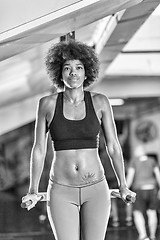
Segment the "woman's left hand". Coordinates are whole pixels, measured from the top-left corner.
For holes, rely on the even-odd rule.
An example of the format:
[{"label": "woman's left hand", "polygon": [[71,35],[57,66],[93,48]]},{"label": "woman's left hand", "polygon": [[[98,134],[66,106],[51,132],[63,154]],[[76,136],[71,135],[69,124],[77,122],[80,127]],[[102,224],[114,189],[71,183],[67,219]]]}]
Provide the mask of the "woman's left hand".
[{"label": "woman's left hand", "polygon": [[125,203],[130,204],[135,202],[136,200],[136,193],[130,190],[126,187],[122,187],[124,188],[120,188],[119,191],[122,199]]}]

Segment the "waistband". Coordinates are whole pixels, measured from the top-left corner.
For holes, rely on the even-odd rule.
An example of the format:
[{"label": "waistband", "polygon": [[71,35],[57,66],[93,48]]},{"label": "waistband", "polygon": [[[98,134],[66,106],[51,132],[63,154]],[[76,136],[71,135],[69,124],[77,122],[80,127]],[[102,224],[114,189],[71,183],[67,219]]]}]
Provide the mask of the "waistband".
[{"label": "waistband", "polygon": [[82,188],[90,186],[101,182],[104,180],[106,180],[105,176],[103,176],[103,177],[97,180],[96,180],[93,182],[87,184],[79,185],[74,186],[76,185],[69,185],[57,182],[54,180],[53,181],[50,177],[49,180],[50,182],[58,185],[72,188]]}]

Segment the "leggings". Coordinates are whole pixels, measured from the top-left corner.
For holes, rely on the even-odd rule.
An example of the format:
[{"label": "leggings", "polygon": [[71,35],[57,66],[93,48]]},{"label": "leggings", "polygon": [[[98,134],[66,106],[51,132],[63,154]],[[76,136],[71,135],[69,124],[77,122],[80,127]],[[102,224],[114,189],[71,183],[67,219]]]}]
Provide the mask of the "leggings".
[{"label": "leggings", "polygon": [[110,212],[111,205],[109,189],[106,179],[103,179],[96,183],[89,185],[81,187],[75,187],[62,185],[51,181],[50,179],[47,192],[48,193],[47,212],[51,227],[56,240],[104,240],[108,223]]}]

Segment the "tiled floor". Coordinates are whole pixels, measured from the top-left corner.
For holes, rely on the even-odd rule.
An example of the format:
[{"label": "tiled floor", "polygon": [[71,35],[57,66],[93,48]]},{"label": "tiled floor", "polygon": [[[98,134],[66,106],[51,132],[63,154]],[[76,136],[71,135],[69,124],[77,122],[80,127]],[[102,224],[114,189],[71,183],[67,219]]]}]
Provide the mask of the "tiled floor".
[{"label": "tiled floor", "polygon": [[[47,219],[41,222],[39,217],[43,212],[44,206],[42,202],[37,204],[37,207],[32,210],[28,212],[27,210],[20,207],[21,199],[14,194],[8,193],[0,192],[0,240],[13,240],[17,239],[18,240],[55,240],[52,233]],[[109,225],[105,240],[133,240],[137,239],[137,232],[134,226],[126,227],[124,221],[124,212],[123,203],[120,202],[121,205],[120,210],[121,208],[120,217],[121,215],[120,227],[113,228],[110,223]],[[160,240],[160,226],[157,233]]]}]

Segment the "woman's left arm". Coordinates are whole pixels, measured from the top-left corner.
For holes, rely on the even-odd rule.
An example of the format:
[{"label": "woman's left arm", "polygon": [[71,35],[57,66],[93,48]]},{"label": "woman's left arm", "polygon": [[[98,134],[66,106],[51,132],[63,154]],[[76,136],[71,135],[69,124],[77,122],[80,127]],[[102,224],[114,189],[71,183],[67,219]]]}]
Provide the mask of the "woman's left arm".
[{"label": "woman's left arm", "polygon": [[154,172],[157,182],[159,188],[160,190],[160,171],[158,166],[155,166],[154,171]]},{"label": "woman's left arm", "polygon": [[154,172],[156,179],[159,190],[158,191],[158,199],[160,199],[160,173],[159,166],[155,166],[154,171]]},{"label": "woman's left arm", "polygon": [[125,201],[126,196],[129,195],[134,198],[135,197],[135,193],[134,193],[128,189],[125,176],[125,172],[123,155],[121,147],[118,139],[117,132],[114,119],[113,114],[112,108],[107,97],[103,95],[100,95],[102,109],[101,107],[102,112],[101,117],[102,115],[102,127],[104,135],[108,153],[111,159],[111,162],[113,166],[113,168],[116,174],[119,185],[119,189],[123,200]]}]

